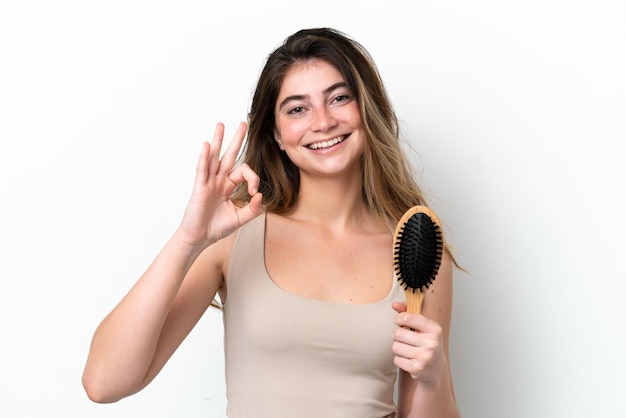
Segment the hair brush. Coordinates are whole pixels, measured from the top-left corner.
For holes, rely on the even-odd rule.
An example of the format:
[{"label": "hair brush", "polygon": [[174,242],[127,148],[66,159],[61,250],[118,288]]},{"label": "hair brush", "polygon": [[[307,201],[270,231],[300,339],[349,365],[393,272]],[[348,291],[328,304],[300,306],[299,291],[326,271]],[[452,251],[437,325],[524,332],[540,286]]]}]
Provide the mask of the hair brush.
[{"label": "hair brush", "polygon": [[430,209],[424,206],[418,205],[407,210],[399,221],[394,232],[393,249],[394,268],[397,280],[403,285],[407,301],[407,311],[411,313],[420,313],[424,294],[437,275],[441,262],[443,250],[443,235],[441,226],[438,218]]}]

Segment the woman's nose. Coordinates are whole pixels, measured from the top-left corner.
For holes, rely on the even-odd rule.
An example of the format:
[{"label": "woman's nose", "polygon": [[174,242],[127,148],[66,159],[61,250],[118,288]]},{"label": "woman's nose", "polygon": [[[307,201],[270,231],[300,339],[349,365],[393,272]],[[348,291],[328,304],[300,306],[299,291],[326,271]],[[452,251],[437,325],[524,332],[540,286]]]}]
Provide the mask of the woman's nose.
[{"label": "woman's nose", "polygon": [[333,127],[337,124],[337,121],[333,115],[331,110],[326,107],[322,107],[314,110],[314,118],[313,123],[311,127],[313,131],[326,131]]}]

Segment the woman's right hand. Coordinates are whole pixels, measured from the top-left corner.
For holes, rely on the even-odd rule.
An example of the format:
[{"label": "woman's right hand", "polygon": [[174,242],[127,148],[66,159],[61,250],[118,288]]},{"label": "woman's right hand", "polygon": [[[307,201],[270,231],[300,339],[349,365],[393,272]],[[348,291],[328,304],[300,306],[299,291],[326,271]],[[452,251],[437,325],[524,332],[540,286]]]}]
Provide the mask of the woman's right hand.
[{"label": "woman's right hand", "polygon": [[[258,190],[260,180],[257,174],[246,164],[242,164],[235,168],[236,160],[247,131],[247,123],[241,122],[231,142],[220,160],[220,155],[224,133],[224,127],[223,123],[218,123],[211,143],[205,142],[197,165],[193,191],[177,233],[182,240],[191,246],[204,248],[231,234],[238,228],[262,213],[262,197]],[[236,186],[247,181],[247,186],[251,199],[249,203],[242,207],[236,205],[231,201],[230,197]]]}]

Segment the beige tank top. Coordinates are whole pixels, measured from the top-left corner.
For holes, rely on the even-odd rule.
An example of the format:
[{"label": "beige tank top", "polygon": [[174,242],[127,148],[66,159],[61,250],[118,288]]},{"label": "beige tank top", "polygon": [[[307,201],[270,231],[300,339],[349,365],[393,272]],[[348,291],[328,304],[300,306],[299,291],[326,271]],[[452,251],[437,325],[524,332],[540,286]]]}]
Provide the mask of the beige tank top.
[{"label": "beige tank top", "polygon": [[227,397],[227,416],[232,418],[380,418],[393,415],[396,410],[393,394],[397,369],[394,364],[391,348],[395,313],[391,307],[392,301],[405,301],[403,290],[390,272],[391,291],[382,301],[360,305],[332,303],[310,299],[287,292],[275,284],[266,272],[264,255],[265,213],[240,229],[228,266],[227,297],[224,306],[225,352]]}]

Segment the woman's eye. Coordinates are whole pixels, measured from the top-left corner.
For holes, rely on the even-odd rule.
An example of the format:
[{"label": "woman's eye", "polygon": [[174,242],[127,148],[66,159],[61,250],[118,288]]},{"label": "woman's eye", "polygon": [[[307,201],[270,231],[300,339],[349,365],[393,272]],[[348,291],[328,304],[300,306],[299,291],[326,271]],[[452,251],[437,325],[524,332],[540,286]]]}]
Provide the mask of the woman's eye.
[{"label": "woman's eye", "polygon": [[334,102],[338,103],[342,103],[350,100],[352,98],[347,94],[342,94],[335,97]]},{"label": "woman's eye", "polygon": [[304,110],[305,109],[301,106],[297,106],[288,111],[288,114],[295,114],[302,113]]}]

